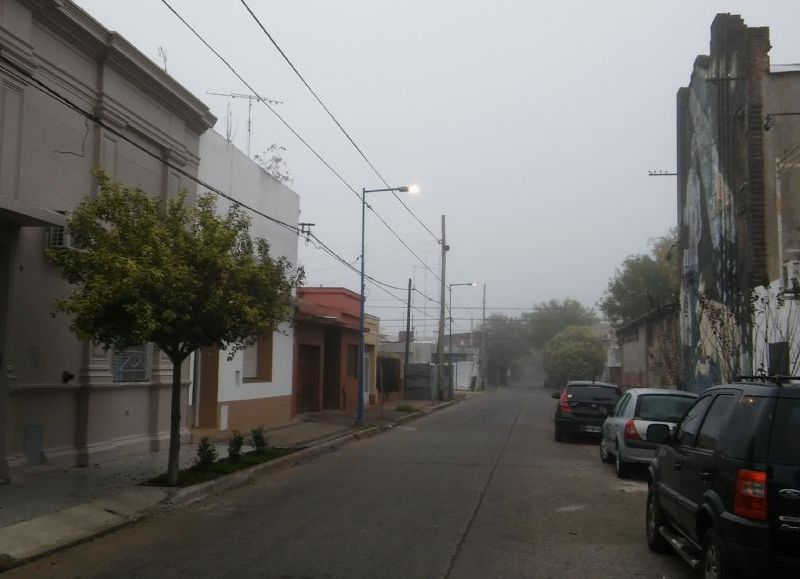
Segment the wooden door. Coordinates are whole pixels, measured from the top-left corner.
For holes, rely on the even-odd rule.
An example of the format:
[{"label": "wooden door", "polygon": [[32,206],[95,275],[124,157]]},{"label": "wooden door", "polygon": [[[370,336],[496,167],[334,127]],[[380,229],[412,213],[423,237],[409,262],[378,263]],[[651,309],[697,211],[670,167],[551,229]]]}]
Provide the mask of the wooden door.
[{"label": "wooden door", "polygon": [[320,391],[320,364],[321,348],[318,346],[300,345],[298,351],[298,381],[297,404],[297,412],[299,413],[319,411]]}]

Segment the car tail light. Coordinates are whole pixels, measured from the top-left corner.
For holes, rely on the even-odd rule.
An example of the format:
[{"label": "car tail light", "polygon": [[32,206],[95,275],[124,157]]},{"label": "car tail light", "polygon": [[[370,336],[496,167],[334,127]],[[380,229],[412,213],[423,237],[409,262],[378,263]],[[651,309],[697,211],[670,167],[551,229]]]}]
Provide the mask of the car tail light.
[{"label": "car tail light", "polygon": [[572,409],[569,404],[568,396],[566,391],[567,390],[563,391],[559,400],[559,405],[561,412],[566,413],[571,413]]},{"label": "car tail light", "polygon": [[762,471],[756,471],[744,469],[740,469],[738,472],[734,505],[734,512],[738,515],[746,518],[758,520],[767,520],[767,473]]},{"label": "car tail light", "polygon": [[635,423],[633,419],[629,419],[625,422],[624,431],[624,438],[628,440],[642,440],[636,428]]}]

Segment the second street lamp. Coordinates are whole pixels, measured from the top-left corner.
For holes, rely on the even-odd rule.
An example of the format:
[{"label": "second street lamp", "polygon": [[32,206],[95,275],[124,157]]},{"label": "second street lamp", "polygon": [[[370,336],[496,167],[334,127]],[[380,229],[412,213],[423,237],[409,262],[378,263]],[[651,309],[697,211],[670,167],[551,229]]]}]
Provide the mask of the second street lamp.
[{"label": "second street lamp", "polygon": [[464,283],[457,283],[449,284],[449,346],[450,378],[450,382],[451,386],[449,394],[452,397],[457,386],[457,373],[455,365],[453,362],[453,353],[452,330],[453,321],[452,306],[452,288],[459,286],[471,286],[473,287],[477,285],[475,282],[466,282]]},{"label": "second street lamp", "polygon": [[367,190],[362,188],[361,237],[361,254],[360,259],[361,263],[360,278],[360,307],[359,332],[358,384],[356,422],[359,426],[364,423],[364,417],[365,387],[366,383],[364,358],[365,354],[365,326],[364,322],[365,312],[365,229],[366,193],[397,192],[416,194],[420,188],[416,185],[408,185],[399,187]]}]

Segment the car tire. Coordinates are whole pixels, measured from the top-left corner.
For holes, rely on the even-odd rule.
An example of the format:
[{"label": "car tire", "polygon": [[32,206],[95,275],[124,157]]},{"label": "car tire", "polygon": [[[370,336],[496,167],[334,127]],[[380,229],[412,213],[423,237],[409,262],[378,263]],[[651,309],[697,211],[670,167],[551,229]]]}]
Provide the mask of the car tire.
[{"label": "car tire", "polygon": [[712,527],[704,534],[701,567],[702,576],[706,579],[733,579],[734,576],[733,571],[725,555],[724,545],[716,530]]},{"label": "car tire", "polygon": [[617,451],[615,455],[615,464],[616,476],[621,479],[628,478],[630,469],[630,463],[626,462],[622,457],[622,454],[618,443],[617,447]]},{"label": "car tire", "polygon": [[664,516],[657,498],[653,483],[649,487],[646,508],[646,536],[648,547],[651,551],[658,553],[666,553],[669,549],[669,544],[659,531],[660,527],[665,524]]},{"label": "car tire", "polygon": [[600,447],[600,457],[602,462],[606,464],[610,464],[614,462],[614,457],[605,448],[603,444],[603,440],[601,438]]}]

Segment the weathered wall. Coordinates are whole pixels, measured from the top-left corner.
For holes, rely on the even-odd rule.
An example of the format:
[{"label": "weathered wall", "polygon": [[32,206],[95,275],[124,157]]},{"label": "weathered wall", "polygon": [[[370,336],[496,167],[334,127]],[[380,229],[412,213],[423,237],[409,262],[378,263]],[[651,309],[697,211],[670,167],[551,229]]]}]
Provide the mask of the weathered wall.
[{"label": "weathered wall", "polygon": [[684,378],[689,388],[695,390],[732,379],[734,374],[750,370],[752,349],[750,331],[752,314],[750,301],[751,289],[766,282],[767,275],[764,180],[762,84],[768,72],[769,33],[767,28],[748,28],[739,16],[720,13],[711,26],[711,54],[696,59],[689,87],[678,91],[678,214],[681,267],[681,340]]}]

